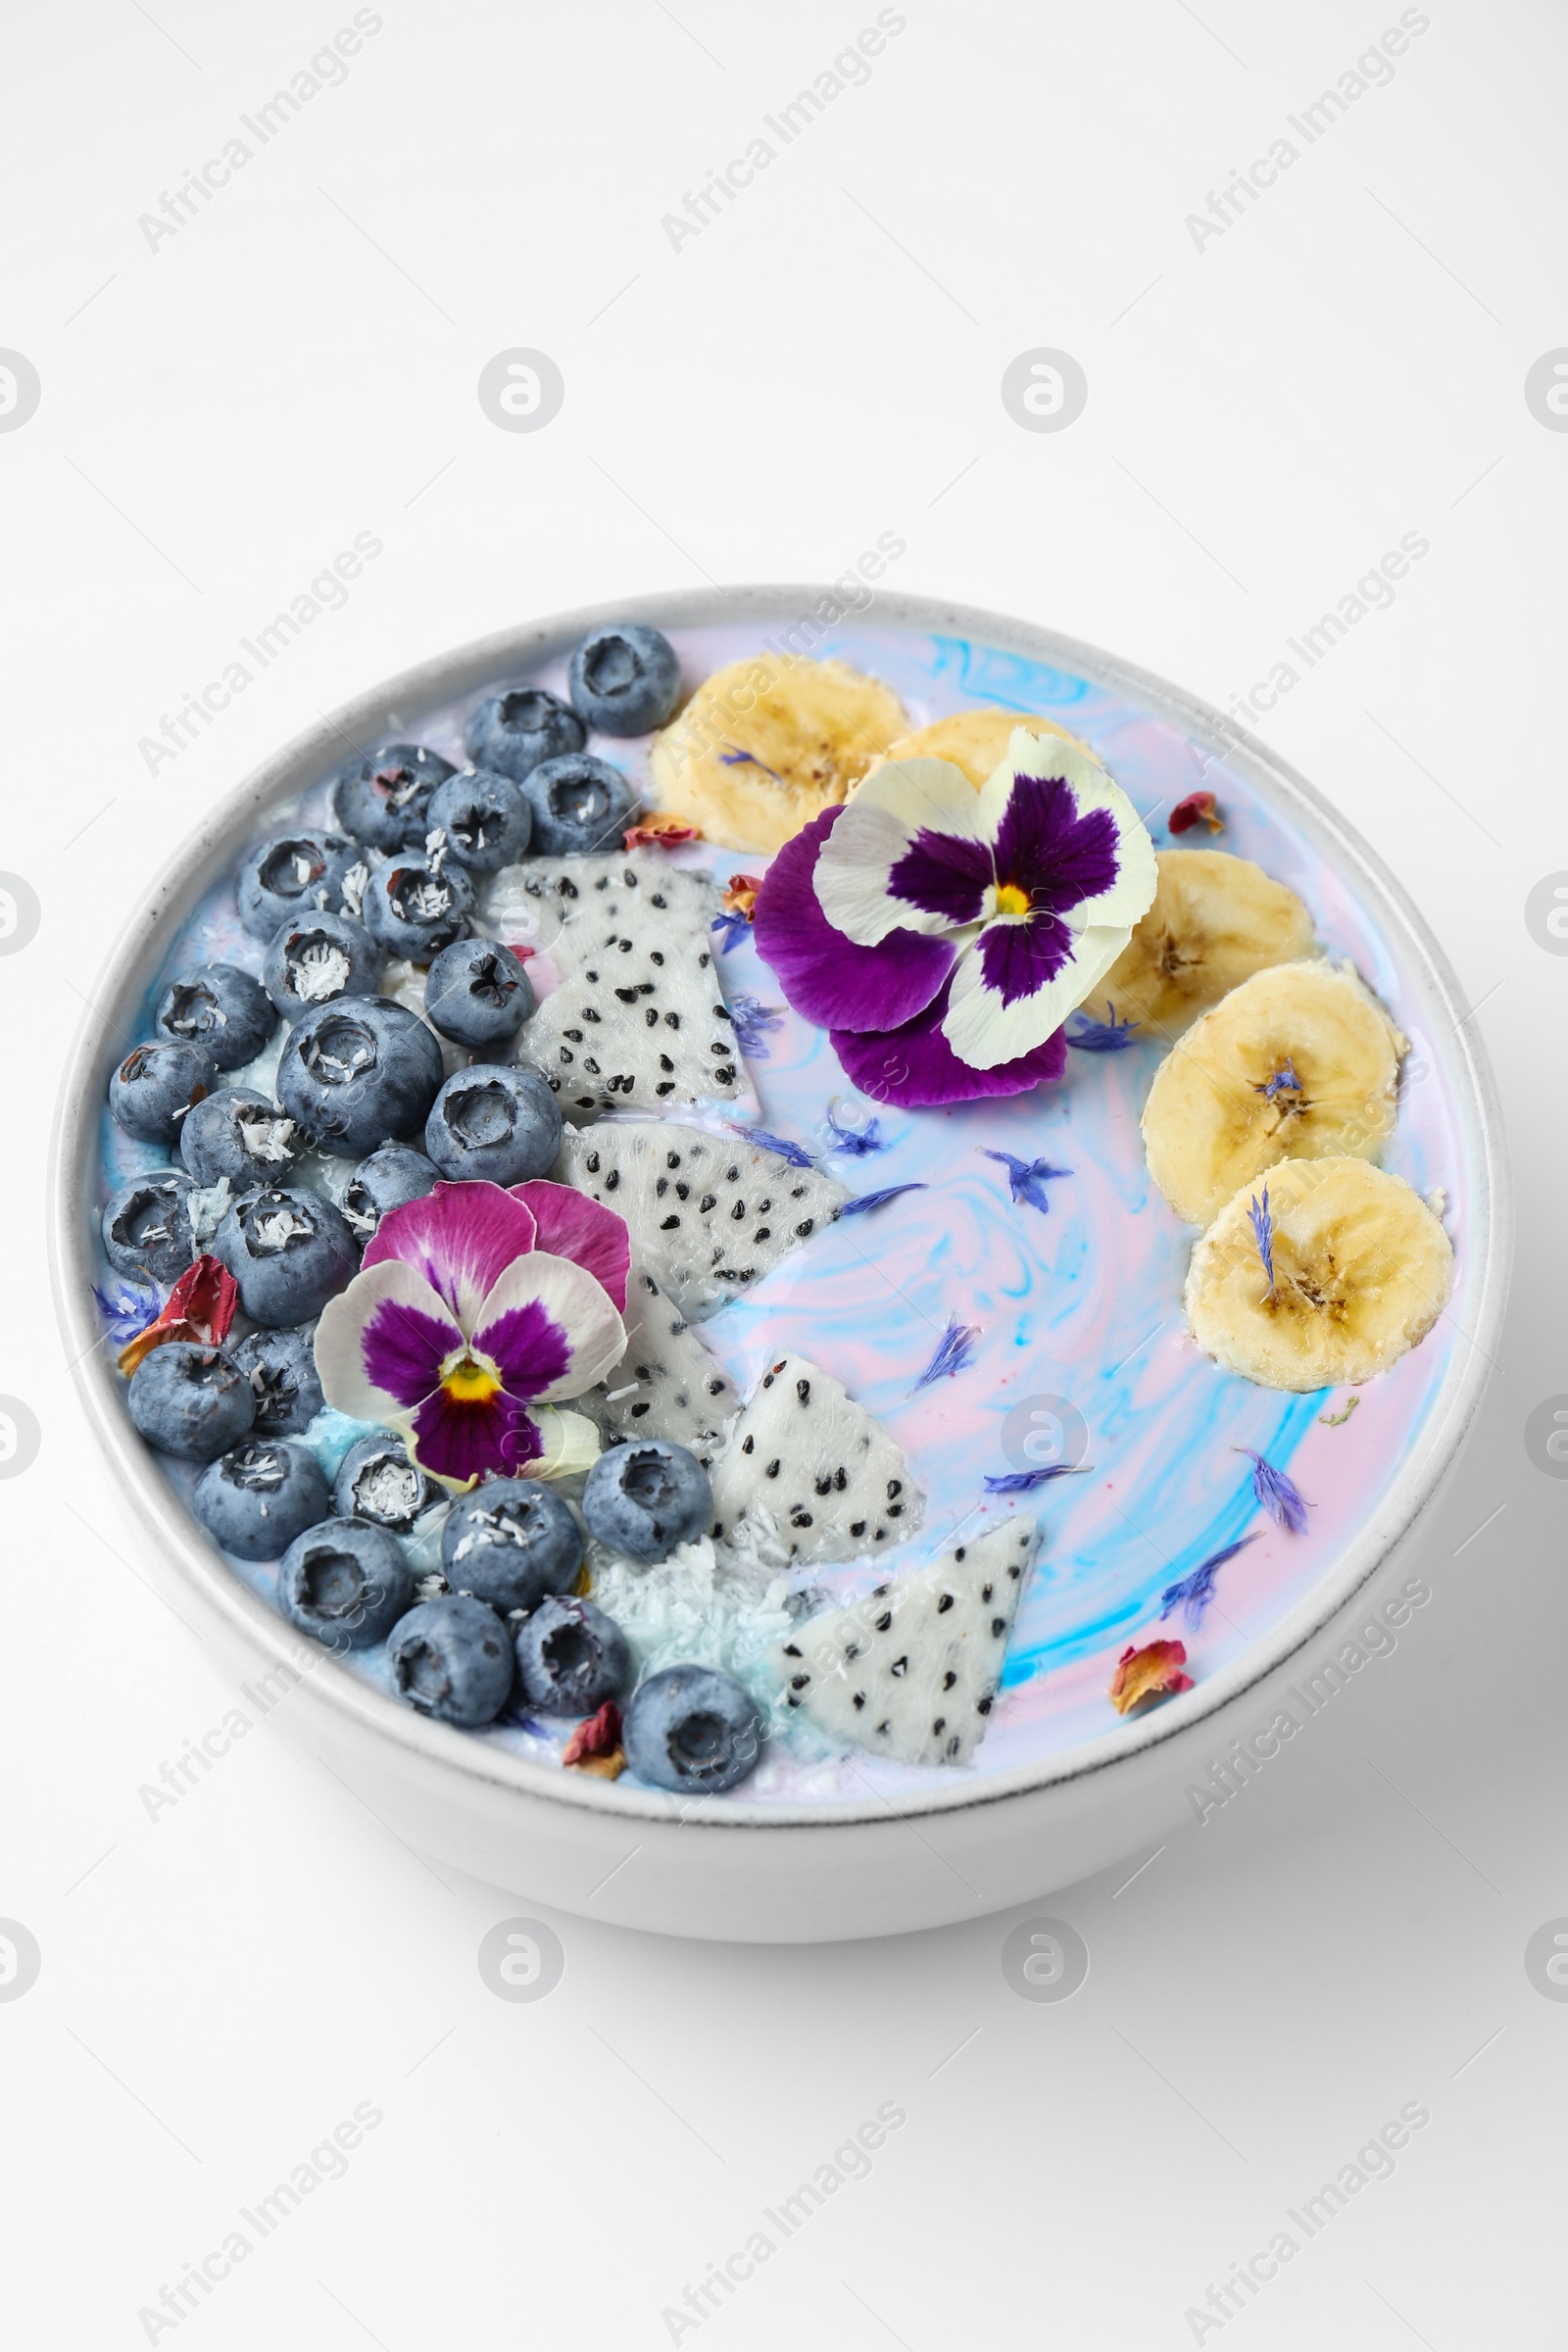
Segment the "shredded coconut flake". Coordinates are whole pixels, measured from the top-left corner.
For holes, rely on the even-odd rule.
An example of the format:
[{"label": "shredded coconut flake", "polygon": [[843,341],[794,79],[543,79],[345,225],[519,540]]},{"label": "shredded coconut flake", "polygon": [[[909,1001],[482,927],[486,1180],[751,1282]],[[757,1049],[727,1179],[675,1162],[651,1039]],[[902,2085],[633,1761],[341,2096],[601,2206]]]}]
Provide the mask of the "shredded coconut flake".
[{"label": "shredded coconut flake", "polygon": [[293,1239],[310,1236],[312,1229],[310,1222],[289,1208],[260,1214],[254,1221],[251,1238],[253,1247],[260,1251],[281,1251]]},{"label": "shredded coconut flake", "polygon": [[760,1703],[771,1708],[777,1690],[776,1676],[764,1661],[769,1645],[786,1638],[797,1620],[787,1604],[788,1581],[780,1574],[768,1580],[745,1572],[731,1555],[721,1558],[711,1539],[705,1536],[675,1549],[665,1561],[647,1568],[604,1553],[595,1545],[592,1554],[592,1599],[623,1628],[641,1673],[651,1673],[675,1664],[700,1663],[732,1673]]},{"label": "shredded coconut flake", "polygon": [[290,1117],[266,1113],[248,1114],[241,1112],[235,1121],[241,1143],[248,1155],[255,1160],[273,1164],[287,1162],[294,1152],[295,1122]]},{"label": "shredded coconut flake", "polygon": [[335,942],[320,941],[307,948],[290,961],[290,980],[293,992],[303,1003],[316,1003],[325,1001],[341,993],[351,974],[350,959],[345,950]]},{"label": "shredded coconut flake", "polygon": [[193,1189],[186,1197],[185,1206],[191,1229],[194,1255],[207,1250],[231,1204],[231,1188],[228,1178],[222,1177],[213,1187]]},{"label": "shredded coconut flake", "polygon": [[357,1507],[368,1516],[385,1519],[408,1519],[416,1509],[422,1489],[421,1479],[413,1466],[389,1458],[376,1462],[356,1480],[354,1491]]}]

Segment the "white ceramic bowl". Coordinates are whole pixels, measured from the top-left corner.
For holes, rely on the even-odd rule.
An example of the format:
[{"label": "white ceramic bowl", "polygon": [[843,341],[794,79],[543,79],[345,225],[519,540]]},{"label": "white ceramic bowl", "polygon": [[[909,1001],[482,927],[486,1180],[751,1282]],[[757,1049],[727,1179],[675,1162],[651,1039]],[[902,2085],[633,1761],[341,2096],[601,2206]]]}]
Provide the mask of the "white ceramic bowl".
[{"label": "white ceramic bowl", "polygon": [[691,1804],[532,1764],[401,1708],[303,1641],[240,1581],[212,1546],[131,1426],[92,1302],[94,1192],[99,1107],[122,1043],[116,1014],[143,994],[186,912],[266,816],[333,766],[345,744],[397,737],[418,712],[550,662],[598,623],[639,618],[666,628],[754,622],[759,640],[817,605],[821,588],[752,588],[635,599],[509,631],[448,655],[371,691],[283,750],[229,795],[167,868],[116,946],[71,1056],[56,1124],[50,1183],[51,1274],[69,1357],[150,1572],[253,1690],[277,1693],[276,1725],[323,1759],[410,1842],[529,1899],[642,1929],[723,1939],[811,1941],[912,1930],[1009,1906],[1103,1867],[1166,1832],[1187,1812],[1184,1793],[1234,1741],[1267,1726],[1286,1685],[1313,1668],[1364,1603],[1363,1588],[1431,1502],[1473,1421],[1501,1321],[1508,1270],[1508,1206],[1493,1083],[1444,956],[1394,877],[1303,780],[1195,700],[1117,661],[1040,628],[922,599],[883,594],[858,618],[883,626],[961,636],[1079,674],[1167,717],[1281,807],[1384,925],[1444,1067],[1460,1140],[1468,1240],[1469,1346],[1455,1351],[1417,1440],[1374,1510],[1306,1599],[1232,1663],[1151,1714],[1037,1765],[858,1804],[749,1803],[743,1796]]}]

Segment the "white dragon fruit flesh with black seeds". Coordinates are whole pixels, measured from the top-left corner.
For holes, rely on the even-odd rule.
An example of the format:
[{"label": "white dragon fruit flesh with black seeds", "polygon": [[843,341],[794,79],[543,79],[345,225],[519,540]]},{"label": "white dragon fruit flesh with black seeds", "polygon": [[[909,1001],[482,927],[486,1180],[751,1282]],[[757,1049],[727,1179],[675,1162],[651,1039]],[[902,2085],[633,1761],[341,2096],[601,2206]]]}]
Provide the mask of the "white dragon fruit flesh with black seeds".
[{"label": "white dragon fruit flesh with black seeds", "polygon": [[565,1134],[556,1175],[622,1215],[629,1227],[634,1269],[648,1273],[688,1321],[700,1321],[739,1295],[836,1218],[850,1195],[844,1186],[738,1134],[724,1138],[682,1124],[609,1122]]},{"label": "white dragon fruit flesh with black seeds", "polygon": [[726,1449],[710,1468],[716,1537],[731,1546],[798,1564],[835,1562],[892,1549],[922,1524],[925,1501],[897,1444],[864,1408],[851,1399],[840,1382],[804,1357],[786,1354],[772,1363],[733,1425]]},{"label": "white dragon fruit flesh with black seeds", "polygon": [[710,1466],[725,1422],[737,1411],[739,1399],[730,1378],[649,1273],[634,1270],[630,1279],[624,1319],[628,1335],[627,1352],[607,1379],[575,1401],[576,1408],[595,1420],[610,1445],[640,1437],[660,1437],[690,1449],[706,1469]]},{"label": "white dragon fruit flesh with black seeds", "polygon": [[700,1102],[730,1105],[749,1100],[750,1084],[712,959],[710,926],[720,901],[710,878],[670,865],[661,855],[541,858],[501,869],[485,897],[485,920],[495,935],[547,945],[560,981],[519,1034],[515,1057],[530,1061],[547,1077],[568,1121],[585,1124],[609,1109],[657,1111]]},{"label": "white dragon fruit flesh with black seeds", "polygon": [[963,1765],[983,1738],[997,1690],[1014,1617],[1038,1538],[1034,1522],[1016,1516],[950,1550],[933,1564],[879,1585],[862,1598],[810,1619],[776,1647],[771,1661],[784,1680],[786,1705],[800,1709],[825,1736],[908,1764]]}]

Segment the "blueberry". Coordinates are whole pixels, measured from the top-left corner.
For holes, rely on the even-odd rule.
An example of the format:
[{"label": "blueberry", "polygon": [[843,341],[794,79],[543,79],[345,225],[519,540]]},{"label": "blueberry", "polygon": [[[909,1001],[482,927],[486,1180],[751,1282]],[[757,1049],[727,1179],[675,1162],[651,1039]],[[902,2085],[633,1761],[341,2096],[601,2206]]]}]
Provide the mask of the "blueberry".
[{"label": "blueberry", "polygon": [[332,1203],[315,1193],[270,1186],[241,1199],[227,1212],[218,1230],[212,1249],[238,1284],[241,1308],[252,1321],[272,1328],[297,1325],[318,1315],[328,1300],[346,1288],[358,1268],[359,1250],[347,1222]]},{"label": "blueberry", "polygon": [[661,631],[643,624],[622,624],[593,631],[572,654],[568,669],[568,688],[574,708],[590,729],[615,737],[633,736],[662,726],[672,713],[680,694],[679,661],[672,647]]},{"label": "blueberry", "polygon": [[471,1592],[504,1612],[535,1609],[548,1594],[570,1591],[582,1562],[582,1540],[573,1514],[561,1496],[535,1480],[496,1478],[454,1504],[442,1532],[442,1562],[447,1581],[454,1591]]},{"label": "blueberry", "polygon": [[315,1322],[299,1327],[256,1330],[230,1349],[234,1360],[249,1381],[255,1402],[254,1436],[271,1438],[302,1434],[325,1403],[314,1357]]},{"label": "blueberry", "polygon": [[559,1152],[563,1128],[562,1110],[546,1080],[532,1068],[494,1064],[475,1064],[453,1075],[440,1089],[424,1128],[425,1151],[442,1175],[455,1181],[485,1180],[508,1186],[547,1175]]},{"label": "blueberry", "polygon": [[253,1425],[255,1407],[250,1386],[231,1356],[221,1348],[170,1341],[146,1354],[131,1378],[127,1395],[132,1421],[143,1437],[158,1450],[182,1459],[209,1462],[237,1445]]},{"label": "blueberry", "polygon": [[445,833],[449,857],[470,872],[494,872],[521,858],[528,849],[532,812],[518,783],[511,775],[475,768],[450,777],[432,794],[428,817],[431,830],[440,829]]},{"label": "blueberry", "polygon": [[382,1640],[410,1610],[414,1599],[414,1575],[396,1540],[380,1527],[330,1517],[295,1538],[285,1552],[278,1571],[277,1603],[283,1615],[300,1630],[334,1648],[365,1648]]},{"label": "blueberry", "polygon": [[582,721],[570,708],[543,688],[519,688],[501,693],[478,706],[469,716],[465,733],[466,748],[475,767],[496,771],[520,781],[541,762],[580,750],[586,738]]},{"label": "blueberry", "polygon": [[534,994],[524,966],[510,949],[494,941],[462,941],[443,950],[430,965],[425,982],[425,1016],[441,1034],[471,1051],[482,1051],[512,1039],[536,1008]]},{"label": "blueberry", "polygon": [[532,839],[534,852],[548,857],[620,850],[625,827],[633,820],[636,795],[624,775],[611,763],[586,753],[550,760],[532,771],[522,784],[532,808]]},{"label": "blueberry", "polygon": [[381,747],[368,758],[341,770],[333,789],[332,805],[334,820],[342,832],[368,847],[388,853],[423,842],[427,829],[426,813],[431,794],[454,770],[450,761],[422,746],[395,742]]},{"label": "blueberry", "polygon": [[193,1184],[181,1170],[156,1170],[132,1180],[115,1192],[103,1212],[102,1231],[105,1253],[112,1267],[125,1276],[144,1273],[160,1284],[172,1285],[192,1261],[195,1244],[185,1203]]},{"label": "blueberry", "polygon": [[746,1778],[758,1762],[761,1730],[758,1710],[747,1691],[727,1673],[695,1665],[680,1665],[650,1676],[634,1693],[623,1715],[623,1740],[628,1766],[638,1780],[680,1793],[723,1791]]},{"label": "blueberry", "polygon": [[419,1604],[397,1626],[387,1647],[396,1691],[420,1713],[446,1723],[472,1728],[492,1721],[509,1699],[514,1673],[514,1658],[505,1626],[488,1604],[467,1596],[446,1595]]},{"label": "blueberry", "polygon": [[196,1516],[221,1548],[246,1561],[278,1559],[299,1535],[322,1521],[329,1505],[325,1476],[314,1455],[304,1446],[284,1440],[259,1439],[253,1434],[244,1444],[211,1463],[197,1483],[191,1502]]},{"label": "blueberry", "polygon": [[371,934],[390,955],[425,963],[450,943],[466,935],[475,901],[474,886],[462,865],[443,858],[437,866],[407,858],[393,858],[373,872],[365,894],[365,920]]},{"label": "blueberry", "polygon": [[358,1160],[386,1143],[419,1133],[442,1086],[444,1067],[440,1046],[432,1030],[414,1013],[384,998],[366,998],[322,1007],[294,1026],[283,1048],[276,1080],[279,1101],[315,1144],[333,1154]]},{"label": "blueberry", "polygon": [[292,1119],[263,1094],[248,1088],[220,1088],[196,1104],[182,1123],[179,1150],[184,1166],[201,1185],[212,1185],[226,1177],[235,1189],[246,1189],[282,1180],[306,1148],[307,1141]]},{"label": "blueberry", "polygon": [[154,1023],[162,1038],[203,1047],[220,1071],[242,1067],[259,1055],[276,1028],[275,1014],[262,986],[249,974],[232,965],[220,963],[200,966],[170,983],[160,998]]},{"label": "blueberry", "polygon": [[617,1623],[590,1602],[557,1595],[545,1598],[515,1632],[519,1692],[528,1705],[542,1713],[583,1717],[594,1713],[608,1700],[615,1697],[632,1679],[632,1658],[626,1637]]},{"label": "blueberry", "polygon": [[581,1503],[591,1531],[607,1546],[646,1563],[663,1561],[675,1547],[708,1531],[712,1519],[711,1490],[707,1472],[688,1449],[660,1438],[623,1443],[601,1455],[588,1473]]},{"label": "blueberry", "polygon": [[343,1212],[362,1247],[374,1237],[382,1218],[393,1209],[429,1194],[438,1180],[438,1171],[422,1153],[407,1146],[389,1145],[370,1154],[355,1169],[341,1200]]},{"label": "blueberry", "polygon": [[332,1509],[342,1516],[358,1518],[399,1536],[410,1532],[420,1515],[442,1499],[442,1489],[410,1459],[403,1439],[390,1434],[368,1437],[353,1446],[343,1459],[332,1489]]},{"label": "blueberry", "polygon": [[265,988],[272,1005],[290,1022],[298,1022],[320,1004],[345,998],[377,994],[385,961],[384,950],[361,922],[346,915],[325,912],[285,922],[269,945],[264,964]]},{"label": "blueberry", "polygon": [[363,858],[358,845],[337,835],[301,833],[276,837],[261,846],[242,864],[236,885],[240,919],[249,934],[270,942],[282,925],[305,913],[341,909],[343,876]]},{"label": "blueberry", "polygon": [[217,1080],[216,1064],[205,1049],[192,1043],[161,1041],[137,1045],[115,1071],[110,1081],[109,1100],[112,1114],[124,1131],[139,1141],[170,1147],[178,1142],[182,1120],[192,1105],[205,1098]]}]

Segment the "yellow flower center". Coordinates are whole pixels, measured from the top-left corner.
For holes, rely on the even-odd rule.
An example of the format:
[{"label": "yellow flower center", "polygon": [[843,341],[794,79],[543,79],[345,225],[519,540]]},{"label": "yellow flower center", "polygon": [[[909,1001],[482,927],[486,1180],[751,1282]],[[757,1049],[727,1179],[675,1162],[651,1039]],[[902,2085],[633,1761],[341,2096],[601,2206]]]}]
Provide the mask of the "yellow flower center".
[{"label": "yellow flower center", "polygon": [[1031,903],[1028,895],[1022,887],[1011,883],[1003,883],[997,887],[996,896],[997,910],[1001,913],[1019,915],[1031,912]]},{"label": "yellow flower center", "polygon": [[442,1387],[453,1401],[461,1403],[484,1403],[500,1392],[502,1384],[492,1367],[466,1352],[453,1359],[443,1368]]}]

